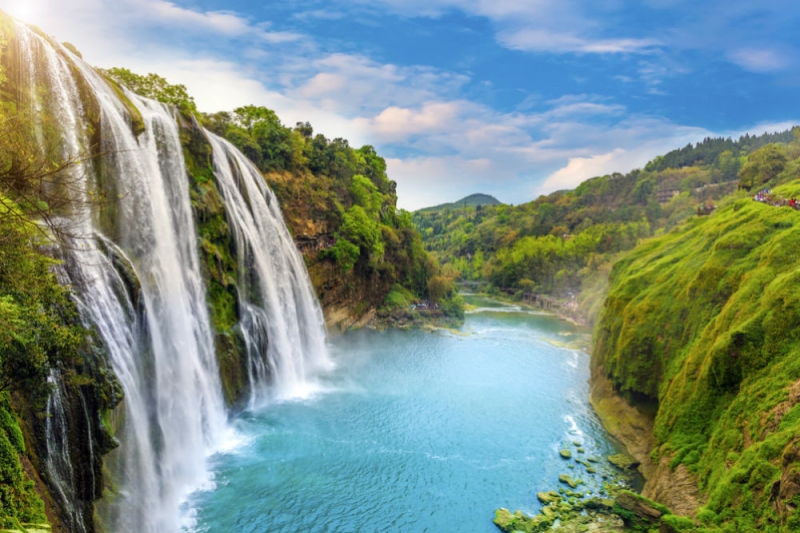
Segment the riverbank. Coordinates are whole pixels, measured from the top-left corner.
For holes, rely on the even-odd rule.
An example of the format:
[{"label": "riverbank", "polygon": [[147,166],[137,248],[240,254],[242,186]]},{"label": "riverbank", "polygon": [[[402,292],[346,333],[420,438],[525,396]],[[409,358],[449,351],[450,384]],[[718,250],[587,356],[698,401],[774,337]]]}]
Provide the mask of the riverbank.
[{"label": "riverbank", "polygon": [[[364,301],[348,301],[322,306],[326,327],[329,334],[335,337],[351,329],[371,328],[381,330],[389,328],[406,329],[452,329],[461,327],[464,323],[464,314],[465,306],[459,294],[452,294],[440,304],[418,303],[412,294],[402,291],[399,298],[392,298],[392,292],[381,307],[369,305]],[[393,305],[386,303],[394,301]]]},{"label": "riverbank", "polygon": [[[563,309],[558,307],[548,306],[543,307],[537,303],[522,301],[506,295],[502,293],[468,292],[461,292],[461,296],[472,296],[488,298],[507,305],[516,306],[523,310],[539,312],[544,315],[552,316],[580,328],[585,328],[588,333],[591,326],[587,318],[578,311],[577,314],[572,312],[567,312]],[[466,304],[465,310],[467,313],[475,309]],[[589,352],[589,342],[585,346],[586,351]]]},{"label": "riverbank", "polygon": [[[550,492],[539,492],[538,498],[544,507],[539,514],[530,515],[517,511],[513,513],[507,509],[497,509],[494,522],[503,531],[552,531],[562,533],[583,531],[614,532],[632,531],[642,527],[673,533],[693,527],[692,518],[701,500],[696,481],[683,464],[671,470],[669,455],[662,455],[658,463],[654,463],[651,455],[656,446],[654,432],[655,406],[635,406],[614,390],[611,383],[592,359],[589,398],[591,407],[604,428],[624,449],[624,453],[614,458],[603,458],[615,466],[616,476],[608,478],[601,493],[579,493],[557,487],[544,487]],[[485,296],[503,303],[553,316],[580,327],[586,327],[586,320],[576,321],[574,315],[561,312],[553,305],[548,309],[516,299],[491,294]],[[637,492],[630,492],[633,476],[640,475],[644,485],[639,484]],[[564,454],[561,459],[572,460],[572,455]],[[584,349],[590,353],[591,348],[589,340]]]}]

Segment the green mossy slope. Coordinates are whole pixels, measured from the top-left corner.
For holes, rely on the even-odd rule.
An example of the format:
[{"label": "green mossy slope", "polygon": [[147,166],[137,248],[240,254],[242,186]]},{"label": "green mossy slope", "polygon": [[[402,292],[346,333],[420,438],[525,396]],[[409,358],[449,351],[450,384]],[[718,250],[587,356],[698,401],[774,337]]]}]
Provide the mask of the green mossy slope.
[{"label": "green mossy slope", "polygon": [[44,503],[35,490],[34,482],[28,478],[24,472],[20,456],[27,453],[22,431],[16,416],[11,407],[8,393],[4,392],[0,394],[0,527],[10,528],[15,527],[15,521],[33,523],[46,523],[47,519],[44,512]]},{"label": "green mossy slope", "polygon": [[[682,463],[697,477],[698,487],[708,501],[696,514],[703,527],[733,531],[797,531],[800,527],[800,514],[794,511],[800,503],[800,227],[800,212],[787,208],[771,207],[741,195],[729,199],[712,216],[695,218],[666,235],[644,242],[612,268],[609,293],[595,331],[594,363],[610,378],[616,390],[636,403],[656,406],[655,436],[659,445],[652,458],[668,457],[673,468]],[[796,181],[775,189],[777,196],[800,197],[800,182]]]}]

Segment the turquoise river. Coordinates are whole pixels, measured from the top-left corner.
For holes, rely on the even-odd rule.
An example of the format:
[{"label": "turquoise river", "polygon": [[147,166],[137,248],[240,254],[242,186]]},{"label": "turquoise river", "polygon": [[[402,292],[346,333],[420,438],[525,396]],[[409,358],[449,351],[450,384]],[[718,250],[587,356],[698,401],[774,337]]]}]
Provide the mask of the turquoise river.
[{"label": "turquoise river", "polygon": [[239,415],[233,422],[237,443],[212,457],[213,480],[185,504],[197,532],[276,533],[312,532],[317,533],[498,533],[491,519],[498,506],[538,513],[537,491],[558,489],[560,473],[585,480],[579,491],[600,491],[606,461],[599,461],[596,474],[588,473],[582,464],[559,457],[559,449],[570,448],[575,457],[604,457],[617,451],[588,404],[589,355],[583,349],[588,333],[553,317],[478,298],[469,299],[479,307],[468,314],[464,326],[457,332],[359,330],[330,340],[336,368],[320,379],[319,391],[302,400],[275,402]]}]

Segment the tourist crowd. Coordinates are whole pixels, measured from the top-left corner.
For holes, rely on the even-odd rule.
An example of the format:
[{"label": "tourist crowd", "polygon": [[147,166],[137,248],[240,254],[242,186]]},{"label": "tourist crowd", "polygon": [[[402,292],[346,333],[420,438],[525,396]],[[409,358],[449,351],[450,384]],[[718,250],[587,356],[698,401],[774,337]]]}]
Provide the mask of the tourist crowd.
[{"label": "tourist crowd", "polygon": [[438,310],[441,306],[437,303],[432,304],[427,300],[423,300],[421,303],[411,304],[411,310]]},{"label": "tourist crowd", "polygon": [[790,207],[797,210],[800,209],[800,203],[795,198],[787,199],[782,199],[775,197],[770,189],[765,189],[758,192],[751,198],[755,201],[778,207]]}]

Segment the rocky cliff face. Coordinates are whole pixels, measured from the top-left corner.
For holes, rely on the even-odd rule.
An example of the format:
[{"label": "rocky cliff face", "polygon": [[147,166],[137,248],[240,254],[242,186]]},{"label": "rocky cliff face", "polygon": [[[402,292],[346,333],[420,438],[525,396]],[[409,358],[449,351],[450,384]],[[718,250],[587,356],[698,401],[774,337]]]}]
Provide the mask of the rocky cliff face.
[{"label": "rocky cliff face", "polygon": [[[401,249],[406,248],[403,260],[397,262],[396,269],[389,270],[384,264],[377,268],[361,263],[348,270],[343,269],[327,253],[336,241],[336,235],[342,225],[341,215],[342,205],[352,201],[347,191],[330,178],[303,170],[292,172],[269,172],[264,176],[278,198],[287,224],[305,260],[311,281],[323,310],[327,328],[333,334],[369,324],[382,304],[393,283],[403,280],[407,273],[403,271],[410,255],[414,237],[419,240],[418,234],[410,228],[400,232],[401,242],[391,242],[395,246],[400,245]],[[419,255],[424,254],[420,245]]]}]

